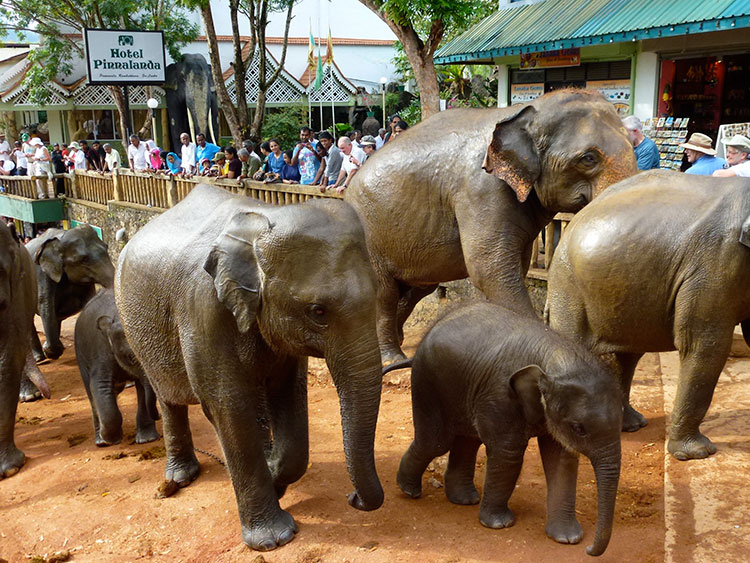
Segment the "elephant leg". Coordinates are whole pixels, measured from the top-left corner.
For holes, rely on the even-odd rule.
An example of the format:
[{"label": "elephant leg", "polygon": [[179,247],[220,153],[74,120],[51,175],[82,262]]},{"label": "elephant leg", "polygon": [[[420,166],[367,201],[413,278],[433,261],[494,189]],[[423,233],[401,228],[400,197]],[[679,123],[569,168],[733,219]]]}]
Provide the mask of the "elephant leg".
[{"label": "elephant leg", "polygon": [[398,283],[386,273],[378,271],[377,310],[377,334],[380,347],[382,364],[386,366],[398,361],[406,359],[399,345],[398,314],[400,295]]},{"label": "elephant leg", "polygon": [[693,341],[691,346],[680,349],[681,363],[679,381],[672,414],[668,445],[668,450],[678,460],[702,459],[716,452],[716,447],[711,440],[700,432],[699,427],[710,405],[717,381],[728,357],[731,346],[733,327],[724,327],[723,334],[718,331],[711,334],[704,334],[700,342]]},{"label": "elephant leg", "polygon": [[617,353],[615,355],[618,368],[622,394],[623,408],[623,419],[622,430],[628,432],[634,432],[647,425],[646,418],[640,413],[634,409],[630,403],[630,391],[635,370],[638,363],[643,354],[637,353]]},{"label": "elephant leg", "polygon": [[487,460],[484,489],[480,505],[479,519],[481,524],[487,527],[496,529],[510,527],[515,523],[515,516],[508,506],[508,501],[513,492],[521,470],[525,451],[527,444],[527,440],[524,436],[506,432],[500,433],[493,422],[493,417],[489,416],[479,420],[479,435],[487,450]]},{"label": "elephant leg", "polygon": [[24,373],[21,378],[19,389],[18,400],[21,402],[32,402],[42,398],[42,392],[38,389],[25,373]]},{"label": "elephant leg", "polygon": [[42,345],[38,334],[36,330],[34,329],[31,336],[31,347],[34,359],[38,363],[44,362],[47,358],[44,353]]},{"label": "elephant leg", "polygon": [[0,365],[0,479],[11,476],[18,472],[25,462],[25,456],[21,450],[16,447],[14,440],[14,429],[19,392],[19,378],[18,374],[21,370],[21,365]]},{"label": "elephant leg", "polygon": [[165,477],[166,481],[175,481],[181,488],[188,485],[200,474],[200,464],[195,456],[188,416],[188,407],[184,405],[171,405],[161,401],[161,407],[163,418],[163,427],[167,458]]},{"label": "elephant leg", "polygon": [[[262,551],[272,550],[291,541],[298,529],[291,515],[280,507],[272,475],[264,455],[265,425],[256,419],[257,407],[252,395],[233,389],[223,389],[222,394],[238,397],[244,397],[246,401],[236,401],[232,403],[209,396],[203,397],[201,403],[210,413],[226,458],[226,464],[234,487],[242,530],[243,541],[251,548]],[[283,432],[288,430],[282,423]]]},{"label": "elephant leg", "polygon": [[547,485],[547,510],[546,535],[559,543],[572,544],[579,543],[584,534],[575,514],[576,490],[576,484],[578,472],[578,457],[567,450],[548,434],[538,436],[538,442]]},{"label": "elephant leg", "polygon": [[[137,396],[137,405],[136,426],[137,430],[136,439],[136,443],[146,443],[158,440],[160,436],[156,428],[155,420],[152,416],[152,410],[148,403],[149,397],[143,385],[139,380],[135,380],[135,385]],[[151,400],[153,400],[153,391],[151,394]]]},{"label": "elephant leg", "polygon": [[404,339],[403,327],[405,323],[417,304],[425,297],[429,295],[436,290],[439,285],[436,284],[425,287],[415,287],[407,286],[405,290],[401,292],[401,296],[398,303],[397,316],[398,343],[402,344]]},{"label": "elephant leg", "polygon": [[474,478],[477,452],[482,442],[477,438],[465,436],[456,436],[450,448],[450,453],[445,478],[446,495],[449,501],[455,504],[468,505],[473,505],[478,503],[480,499],[479,494],[474,484]]},{"label": "elephant leg", "polygon": [[266,457],[278,499],[282,497],[288,485],[297,481],[303,476],[308,466],[309,452],[307,398],[307,362],[303,360],[292,360],[284,371],[268,378],[267,400],[271,418],[271,426],[273,434],[273,444],[270,454]]}]

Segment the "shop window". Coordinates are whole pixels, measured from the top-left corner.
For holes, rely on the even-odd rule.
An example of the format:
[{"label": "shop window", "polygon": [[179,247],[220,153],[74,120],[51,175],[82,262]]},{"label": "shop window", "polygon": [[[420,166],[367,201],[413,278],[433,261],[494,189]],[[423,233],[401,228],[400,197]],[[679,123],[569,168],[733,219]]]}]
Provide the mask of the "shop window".
[{"label": "shop window", "polygon": [[545,72],[542,68],[541,70],[513,70],[511,76],[511,82],[515,84],[526,84],[543,83],[545,79]]}]

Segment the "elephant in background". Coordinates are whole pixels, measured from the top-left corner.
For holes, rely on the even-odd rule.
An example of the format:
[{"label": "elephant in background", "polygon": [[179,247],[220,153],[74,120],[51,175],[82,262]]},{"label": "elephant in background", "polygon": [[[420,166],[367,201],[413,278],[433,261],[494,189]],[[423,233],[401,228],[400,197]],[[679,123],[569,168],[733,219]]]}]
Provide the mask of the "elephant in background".
[{"label": "elephant in background", "polygon": [[597,92],[560,89],[525,105],[494,109],[456,109],[440,113],[407,130],[368,159],[367,165],[358,172],[344,196],[355,209],[364,225],[370,256],[378,279],[378,332],[383,360],[386,364],[404,357],[399,345],[401,327],[417,302],[436,288],[438,283],[467,277],[492,301],[530,315],[534,312],[524,283],[535,238],[557,212],[576,212],[605,188],[637,172],[633,150],[615,108]]},{"label": "elephant in background", "polygon": [[122,416],[117,404],[117,397],[129,381],[134,381],[137,395],[137,409],[136,422],[137,426],[136,443],[145,443],[157,440],[159,435],[154,422],[159,419],[154,392],[126,339],[116,307],[112,289],[103,289],[85,305],[76,322],[75,331],[75,344],[76,356],[84,386],[91,405],[96,445],[100,447],[116,444],[122,440]]},{"label": "elephant in background", "polygon": [[[415,437],[400,463],[397,480],[402,491],[415,499],[421,495],[421,478],[431,460],[450,451],[444,486],[449,501],[458,504],[478,504],[479,496],[473,482],[477,451],[482,443],[487,447],[487,469],[479,516],[482,525],[491,528],[511,527],[516,519],[508,505],[522,467],[524,453],[530,437],[537,436],[547,483],[547,535],[559,543],[578,543],[584,534],[575,514],[578,452],[590,459],[597,480],[598,518],[594,542],[586,551],[591,555],[602,555],[611,535],[621,460],[620,433],[622,414],[620,390],[616,378],[600,360],[581,346],[549,330],[541,321],[490,303],[474,303],[446,314],[427,334],[414,355],[411,382]],[[409,360],[390,365],[385,371],[413,363]]]},{"label": "elephant in background", "polygon": [[613,354],[616,367],[621,373],[624,413],[623,430],[636,432],[647,420],[630,405],[629,396],[635,366],[644,353],[679,350],[681,367],[669,433],[668,451],[679,460],[704,458],[716,452],[716,446],[699,429],[712,400],[714,389],[730,350],[734,327],[740,322],[746,341],[750,339],[750,179],[720,179],[663,171],[651,171],[640,174],[613,187],[574,217],[556,251],[550,268],[547,313],[551,327],[578,339],[597,354]]},{"label": "elephant in background", "polygon": [[[39,362],[46,358],[57,359],[62,355],[64,348],[60,340],[61,321],[80,312],[84,305],[96,294],[96,283],[108,289],[113,286],[114,268],[107,252],[107,245],[99,239],[93,228],[88,225],[83,225],[70,230],[49,229],[41,236],[31,240],[26,247],[35,264],[38,287],[38,313],[42,319],[46,340],[42,347],[35,329],[30,330],[32,348],[35,360]],[[21,401],[38,399],[38,392],[28,379],[24,377],[21,388]]]},{"label": "elephant in background", "polygon": [[37,293],[36,278],[30,256],[5,224],[0,223],[0,479],[12,476],[23,466],[25,459],[23,452],[18,449],[14,442],[14,428],[22,371],[31,377],[45,396],[49,398],[49,390],[30,353],[29,333],[33,330],[33,319],[36,308]]},{"label": "elephant in background", "polygon": [[[291,541],[298,529],[292,517],[278,503],[287,486],[301,478],[308,466],[307,356],[325,357],[340,398],[345,456],[355,491],[349,495],[349,505],[362,510],[375,510],[383,503],[383,491],[374,464],[374,438],[381,393],[381,364],[375,325],[375,278],[367,255],[363,230],[352,208],[339,200],[314,200],[300,205],[272,206],[207,185],[199,185],[180,203],[150,222],[134,236],[121,253],[115,281],[115,297],[125,333],[160,401],[167,454],[166,478],[184,487],[200,474],[189,428],[187,405],[199,403],[217,431],[234,487],[244,542],[253,549],[269,550]],[[267,450],[270,426],[274,442]]]},{"label": "elephant in background", "polygon": [[209,64],[201,54],[185,54],[180,62],[172,63],[166,67],[166,82],[165,89],[167,106],[170,118],[169,130],[172,141],[172,150],[180,155],[180,134],[186,132],[190,135],[190,139],[194,141],[198,133],[203,133],[209,142],[219,144],[218,104],[215,87]]}]

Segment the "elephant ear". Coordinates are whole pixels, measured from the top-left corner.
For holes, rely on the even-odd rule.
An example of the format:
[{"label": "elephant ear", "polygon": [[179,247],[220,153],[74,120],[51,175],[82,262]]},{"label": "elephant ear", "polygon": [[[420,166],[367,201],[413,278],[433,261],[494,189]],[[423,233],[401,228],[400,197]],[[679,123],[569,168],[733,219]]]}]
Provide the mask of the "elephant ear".
[{"label": "elephant ear", "polygon": [[41,267],[42,271],[52,279],[55,283],[59,283],[63,274],[63,262],[61,248],[62,245],[58,237],[53,237],[44,241],[34,255],[34,261]]},{"label": "elephant ear", "polygon": [[494,175],[508,184],[515,192],[519,201],[524,203],[541,173],[541,164],[536,144],[529,130],[536,114],[536,109],[529,104],[513,115],[497,123],[482,166],[485,171]]},{"label": "elephant ear", "polygon": [[232,312],[241,333],[249,331],[253,324],[260,308],[262,287],[264,275],[259,262],[258,250],[256,244],[259,237],[273,228],[272,222],[264,215],[256,212],[240,212],[234,216],[215,242],[204,264],[204,269],[212,276],[218,299]]},{"label": "elephant ear", "polygon": [[112,318],[106,315],[101,315],[103,316],[98,317],[96,323],[98,329],[108,337],[109,337],[109,331],[111,326],[113,322]]},{"label": "elephant ear", "polygon": [[531,425],[536,425],[541,423],[544,418],[544,407],[542,401],[542,386],[546,377],[545,373],[538,365],[529,365],[515,372],[510,378],[509,382],[510,386],[517,396],[522,407],[525,419]]}]

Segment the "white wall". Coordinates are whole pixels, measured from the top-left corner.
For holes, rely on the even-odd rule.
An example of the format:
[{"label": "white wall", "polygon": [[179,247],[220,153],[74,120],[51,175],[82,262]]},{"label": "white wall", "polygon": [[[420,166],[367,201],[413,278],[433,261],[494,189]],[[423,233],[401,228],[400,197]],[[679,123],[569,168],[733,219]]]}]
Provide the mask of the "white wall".
[{"label": "white wall", "polygon": [[659,66],[659,58],[656,52],[639,52],[636,57],[635,80],[633,99],[633,114],[643,120],[657,115],[656,97],[657,93],[660,73]]}]

